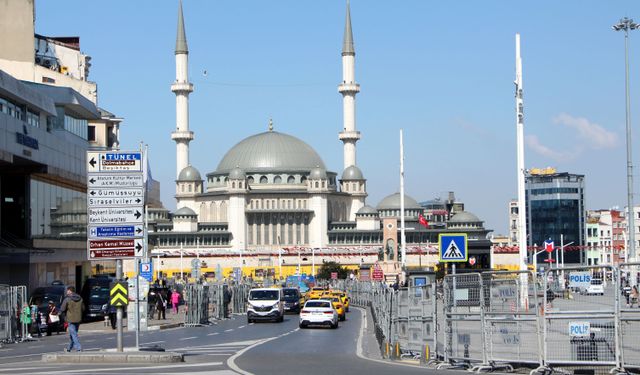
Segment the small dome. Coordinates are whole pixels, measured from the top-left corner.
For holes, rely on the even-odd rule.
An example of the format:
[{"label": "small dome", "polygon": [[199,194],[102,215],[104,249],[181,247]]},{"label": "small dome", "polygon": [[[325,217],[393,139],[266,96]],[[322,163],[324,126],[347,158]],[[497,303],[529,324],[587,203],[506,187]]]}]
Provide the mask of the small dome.
[{"label": "small dome", "polygon": [[455,214],[449,221],[449,223],[475,223],[482,222],[477,216],[472,213],[466,211],[462,211],[460,212]]},{"label": "small dome", "polygon": [[202,181],[201,176],[198,170],[192,166],[190,165],[186,167],[179,173],[178,181],[183,182]]},{"label": "small dome", "polygon": [[378,215],[378,211],[374,208],[370,206],[366,205],[357,211],[356,215]]},{"label": "small dome", "polygon": [[[390,195],[385,198],[378,204],[377,209],[378,211],[388,209],[400,209],[400,193],[396,193],[391,195]],[[404,201],[405,210],[412,209],[422,209],[422,207],[418,204],[416,200],[409,196],[405,194]]]},{"label": "small dome", "polygon": [[363,174],[361,170],[356,166],[355,165],[351,165],[345,169],[342,175],[342,180],[364,180]]},{"label": "small dome", "polygon": [[238,167],[236,167],[230,171],[228,177],[229,179],[244,180],[246,176],[243,170]]},{"label": "small dome", "polygon": [[327,174],[325,169],[319,166],[314,167],[316,168],[311,169],[309,176],[310,179],[325,179],[327,178]]},{"label": "small dome", "polygon": [[174,212],[174,216],[197,216],[197,214],[191,209],[187,207],[183,207]]}]

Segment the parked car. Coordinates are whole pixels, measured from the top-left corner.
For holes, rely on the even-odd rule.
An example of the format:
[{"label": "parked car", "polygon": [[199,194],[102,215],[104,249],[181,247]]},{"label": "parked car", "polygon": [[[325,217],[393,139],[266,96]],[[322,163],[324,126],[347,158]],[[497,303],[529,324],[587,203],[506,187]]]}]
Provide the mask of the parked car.
[{"label": "parked car", "polygon": [[603,281],[600,279],[591,279],[591,283],[590,284],[586,289],[585,294],[588,295],[604,295],[604,290]]},{"label": "parked car", "polygon": [[[42,316],[46,318],[49,301],[53,301],[58,311],[59,311],[66,292],[66,286],[57,284],[54,285],[38,287],[32,291],[29,302],[29,306],[38,305],[38,327],[41,332],[46,331],[46,324],[42,324],[42,320],[40,319]],[[58,324],[64,324],[61,320]]]},{"label": "parked car", "polygon": [[110,286],[113,281],[113,278],[106,276],[101,276],[86,279],[80,294],[83,299],[85,309],[83,318],[85,321],[90,320],[101,319],[108,315]]}]

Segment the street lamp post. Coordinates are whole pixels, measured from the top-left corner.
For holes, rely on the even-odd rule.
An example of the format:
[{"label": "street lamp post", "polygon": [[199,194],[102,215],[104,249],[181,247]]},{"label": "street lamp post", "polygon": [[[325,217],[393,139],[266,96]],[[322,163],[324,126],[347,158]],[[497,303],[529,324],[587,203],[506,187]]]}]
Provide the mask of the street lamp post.
[{"label": "street lamp post", "polygon": [[[633,22],[633,20],[626,17],[612,27],[616,31],[624,31],[625,39],[625,93],[626,115],[626,137],[627,159],[627,182],[628,204],[628,224],[627,228],[629,233],[629,258],[631,262],[635,261],[636,254],[635,247],[635,232],[633,196],[633,177],[632,154],[631,135],[630,112],[629,76],[628,41],[629,30],[634,30],[640,27],[638,24]],[[636,285],[637,281],[634,276],[632,279],[632,285]]]}]

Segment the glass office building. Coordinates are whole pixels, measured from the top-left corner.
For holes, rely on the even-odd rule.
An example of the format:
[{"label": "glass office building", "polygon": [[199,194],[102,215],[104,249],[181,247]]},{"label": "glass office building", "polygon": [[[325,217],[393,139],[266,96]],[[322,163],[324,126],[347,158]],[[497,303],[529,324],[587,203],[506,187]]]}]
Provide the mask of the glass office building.
[{"label": "glass office building", "polygon": [[[551,239],[558,248],[561,243],[561,234],[565,245],[570,244],[569,250],[565,251],[565,263],[580,263],[584,256],[578,246],[584,245],[585,233],[585,222],[584,175],[544,171],[543,173],[532,173],[526,176],[525,182],[526,192],[527,228],[528,242],[529,246],[538,246],[541,250],[546,240]],[[538,263],[542,265],[547,256],[546,251],[538,254]]]}]

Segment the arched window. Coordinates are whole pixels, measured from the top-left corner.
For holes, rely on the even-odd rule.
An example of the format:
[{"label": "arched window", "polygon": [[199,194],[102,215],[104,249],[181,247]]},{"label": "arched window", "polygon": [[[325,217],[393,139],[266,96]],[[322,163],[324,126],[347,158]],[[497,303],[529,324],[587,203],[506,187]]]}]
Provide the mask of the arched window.
[{"label": "arched window", "polygon": [[192,188],[193,186],[194,185],[190,184],[188,186],[188,192],[192,192]]},{"label": "arched window", "polygon": [[319,188],[319,184],[317,180],[315,183],[315,188]]},{"label": "arched window", "polygon": [[295,182],[295,178],[292,176],[288,176],[287,183],[290,184],[294,184]]},{"label": "arched window", "polygon": [[232,188],[236,189],[235,188],[236,185],[235,182],[232,182]]},{"label": "arched window", "polygon": [[274,179],[274,184],[281,184],[282,182],[282,178],[280,176],[276,176]]},{"label": "arched window", "polygon": [[247,179],[247,181],[249,184],[253,184],[254,182],[254,178],[251,176],[250,175]]},{"label": "arched window", "polygon": [[260,182],[261,184],[265,184],[269,181],[268,180],[266,176],[261,176],[260,178]]},{"label": "arched window", "polygon": [[303,176],[300,181],[302,184],[305,184],[307,180],[308,179],[304,176]]}]

